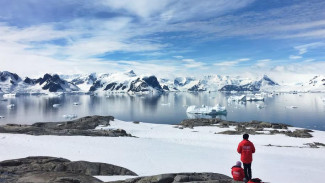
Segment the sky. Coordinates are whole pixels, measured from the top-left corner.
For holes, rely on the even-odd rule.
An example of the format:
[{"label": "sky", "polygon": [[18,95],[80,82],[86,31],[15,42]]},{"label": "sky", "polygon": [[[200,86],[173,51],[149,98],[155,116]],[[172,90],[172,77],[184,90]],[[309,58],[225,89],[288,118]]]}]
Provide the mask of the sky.
[{"label": "sky", "polygon": [[206,0],[202,1],[192,0],[48,0],[0,0],[0,71],[8,70],[23,75],[34,76],[46,73],[72,74],[97,72],[102,73],[122,72],[133,69],[137,74],[154,74],[161,77],[188,76],[195,76],[215,74],[254,77],[266,74],[274,78],[278,81],[292,81],[325,73],[325,0],[267,0]]}]

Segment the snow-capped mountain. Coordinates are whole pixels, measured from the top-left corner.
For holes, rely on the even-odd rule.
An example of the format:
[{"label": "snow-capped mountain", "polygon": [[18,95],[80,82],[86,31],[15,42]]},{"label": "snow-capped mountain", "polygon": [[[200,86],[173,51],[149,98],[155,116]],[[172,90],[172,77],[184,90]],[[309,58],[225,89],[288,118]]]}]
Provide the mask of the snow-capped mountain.
[{"label": "snow-capped mountain", "polygon": [[4,72],[0,72],[0,92],[7,93],[9,93],[15,89],[16,86],[17,88],[18,83],[22,81],[22,80],[17,74],[6,71],[2,71]]},{"label": "snow-capped mountain", "polygon": [[137,76],[134,72],[133,70],[130,71],[125,73],[103,74],[97,78],[97,79],[90,88],[89,91],[92,92],[127,92],[131,93],[142,92],[163,92],[163,90],[160,84],[155,76]]},{"label": "snow-capped mountain", "polygon": [[252,81],[246,78],[235,77],[215,75],[210,75],[208,76],[204,76],[200,78],[188,77],[178,77],[173,80],[161,79],[160,82],[163,88],[168,87],[170,92],[171,91],[192,91],[190,92],[199,91],[217,91],[224,86],[229,85],[236,85],[245,84],[250,82]]},{"label": "snow-capped mountain", "polygon": [[79,87],[81,91],[88,92],[95,82],[96,82],[97,78],[97,74],[96,73],[92,73],[90,74],[83,74],[65,75],[60,75],[61,78],[64,79],[69,82]]},{"label": "snow-capped mountain", "polygon": [[24,81],[25,83],[36,86],[41,86],[42,89],[46,91],[53,92],[66,92],[79,91],[80,89],[75,85],[60,78],[60,76],[56,74],[52,75],[48,74],[45,74],[44,76],[38,79],[31,79],[27,77]]},{"label": "snow-capped mountain", "polygon": [[46,74],[44,76],[37,79],[32,79],[28,77],[26,77],[23,81],[17,74],[6,71],[3,72],[0,72],[0,87],[2,92],[5,93],[38,93],[59,92],[67,92],[78,91],[80,90],[77,86],[62,79],[57,75],[55,73],[54,75]]},{"label": "snow-capped mountain", "polygon": [[157,93],[179,91],[189,92],[206,91],[269,91],[288,92],[292,91],[305,92],[325,92],[325,76],[316,76],[305,82],[302,81],[298,84],[284,84],[280,85],[269,77],[265,75],[259,79],[255,79],[216,75],[211,75],[199,77],[180,77],[165,79],[167,78],[158,78],[153,75],[138,75],[132,70],[128,72],[97,74],[96,73],[88,74],[59,75],[55,74],[47,74],[37,79],[32,79],[28,77],[22,80],[17,74],[6,71],[0,73],[0,93],[39,93],[62,92],[101,93]]},{"label": "snow-capped mountain", "polygon": [[241,85],[236,84],[226,85],[221,88],[220,87],[220,91],[267,91],[271,89],[272,91],[272,87],[276,86],[280,85],[279,84],[270,79],[267,75],[264,75],[260,80],[251,82],[246,84]]}]

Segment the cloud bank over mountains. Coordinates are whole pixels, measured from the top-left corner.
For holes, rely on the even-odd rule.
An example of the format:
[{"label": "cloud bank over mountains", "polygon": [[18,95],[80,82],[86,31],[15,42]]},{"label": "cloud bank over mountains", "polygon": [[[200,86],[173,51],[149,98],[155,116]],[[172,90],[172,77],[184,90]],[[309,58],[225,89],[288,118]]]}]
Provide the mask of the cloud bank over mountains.
[{"label": "cloud bank over mountains", "polygon": [[[186,75],[221,74],[226,75],[261,76],[266,73],[272,77],[285,78],[291,80],[325,73],[321,68],[325,68],[325,11],[325,2],[319,0],[303,1],[271,1],[265,2],[250,0],[237,0],[233,1],[219,0],[196,1],[166,0],[133,0],[117,1],[109,0],[87,1],[82,0],[58,1],[54,0],[44,1],[27,0],[22,2],[15,0],[5,0],[0,2],[0,70],[9,70],[24,75],[37,75],[49,72],[65,74],[67,73],[116,72],[133,69],[137,72],[157,75],[163,77],[167,76]],[[297,77],[288,77],[293,75]]]}]

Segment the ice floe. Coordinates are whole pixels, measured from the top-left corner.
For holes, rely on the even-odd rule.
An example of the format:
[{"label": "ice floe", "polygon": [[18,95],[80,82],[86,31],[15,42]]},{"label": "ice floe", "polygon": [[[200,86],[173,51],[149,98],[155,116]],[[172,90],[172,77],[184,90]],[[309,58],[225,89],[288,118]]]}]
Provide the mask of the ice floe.
[{"label": "ice floe", "polygon": [[76,106],[80,105],[80,103],[78,102],[74,102],[73,105]]},{"label": "ice floe", "polygon": [[15,106],[15,104],[10,104],[8,105],[7,106],[8,109],[13,109]]},{"label": "ice floe", "polygon": [[228,102],[235,101],[246,101],[246,96],[244,95],[240,95],[242,96],[231,96],[228,98]]},{"label": "ice floe", "polygon": [[218,104],[214,106],[214,107],[202,105],[201,107],[195,106],[197,105],[192,105],[187,108],[186,112],[192,114],[204,114],[211,115],[227,113],[227,111],[225,107]]},{"label": "ice floe", "polygon": [[5,94],[4,93],[3,98],[15,98],[16,96],[16,94],[15,94],[7,93],[9,94]]},{"label": "ice floe", "polygon": [[66,119],[73,119],[79,117],[75,114],[68,114],[61,116]]},{"label": "ice floe", "polygon": [[298,108],[298,106],[286,106],[286,108],[294,109]]},{"label": "ice floe", "polygon": [[256,94],[253,96],[248,96],[246,97],[246,101],[264,101],[264,97],[260,94]]},{"label": "ice floe", "polygon": [[60,107],[62,105],[60,104],[53,104],[53,107],[56,108]]}]

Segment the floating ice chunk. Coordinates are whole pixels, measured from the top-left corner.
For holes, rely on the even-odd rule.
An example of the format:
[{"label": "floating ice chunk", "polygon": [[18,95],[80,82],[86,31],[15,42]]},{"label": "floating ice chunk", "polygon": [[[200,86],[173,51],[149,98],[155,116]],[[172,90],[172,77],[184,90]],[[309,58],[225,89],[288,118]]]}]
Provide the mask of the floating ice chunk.
[{"label": "floating ice chunk", "polygon": [[62,105],[60,104],[53,104],[53,107],[56,108],[60,107]]},{"label": "floating ice chunk", "polygon": [[202,107],[197,107],[199,106],[192,105],[187,108],[186,112],[192,114],[205,114],[209,115],[222,114],[227,113],[226,108],[224,106],[220,106],[219,104],[215,105],[214,107],[202,105]]},{"label": "floating ice chunk", "polygon": [[53,98],[60,97],[64,94],[62,93],[49,93],[48,92],[47,97]]},{"label": "floating ice chunk", "polygon": [[67,115],[63,115],[62,117],[68,119],[72,119],[77,118],[77,115],[75,114],[65,114]]},{"label": "floating ice chunk", "polygon": [[0,119],[6,118],[4,116],[0,116]]},{"label": "floating ice chunk", "polygon": [[165,106],[170,105],[170,103],[161,103],[161,105]]},{"label": "floating ice chunk", "polygon": [[264,101],[264,96],[263,98],[261,94],[255,94],[254,96],[246,97],[246,101]]},{"label": "floating ice chunk", "polygon": [[8,99],[1,99],[0,101],[8,101]]},{"label": "floating ice chunk", "polygon": [[228,98],[228,102],[235,101],[246,101],[246,96],[244,95],[240,95],[242,96],[231,96]]},{"label": "floating ice chunk", "polygon": [[260,104],[256,104],[256,107],[260,109],[265,108],[265,105]]},{"label": "floating ice chunk", "polygon": [[15,104],[10,104],[6,106],[8,107],[6,108],[11,109],[15,107]]},{"label": "floating ice chunk", "polygon": [[76,106],[80,105],[80,103],[78,102],[74,102],[73,105]]},{"label": "floating ice chunk", "polygon": [[299,107],[297,106],[286,106],[286,108],[288,108],[295,109]]},{"label": "floating ice chunk", "polygon": [[15,98],[16,96],[16,94],[15,94],[7,93],[9,94],[5,94],[4,93],[3,98]]}]

